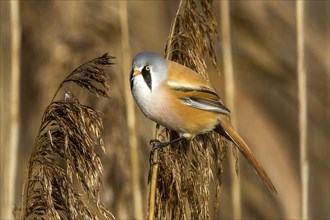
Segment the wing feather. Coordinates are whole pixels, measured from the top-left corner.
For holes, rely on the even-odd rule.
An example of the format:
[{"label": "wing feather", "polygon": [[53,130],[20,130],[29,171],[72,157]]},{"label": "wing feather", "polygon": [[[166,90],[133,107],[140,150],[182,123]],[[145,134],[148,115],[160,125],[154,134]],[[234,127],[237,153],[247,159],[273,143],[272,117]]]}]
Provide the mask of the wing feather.
[{"label": "wing feather", "polygon": [[192,107],[208,111],[216,112],[224,114],[229,114],[230,112],[225,106],[222,102],[219,96],[208,82],[202,77],[192,70],[180,64],[170,61],[168,61],[169,72],[173,71],[172,68],[178,73],[174,75],[171,75],[171,79],[167,83],[170,89],[174,90],[176,92],[176,96],[185,104]]}]

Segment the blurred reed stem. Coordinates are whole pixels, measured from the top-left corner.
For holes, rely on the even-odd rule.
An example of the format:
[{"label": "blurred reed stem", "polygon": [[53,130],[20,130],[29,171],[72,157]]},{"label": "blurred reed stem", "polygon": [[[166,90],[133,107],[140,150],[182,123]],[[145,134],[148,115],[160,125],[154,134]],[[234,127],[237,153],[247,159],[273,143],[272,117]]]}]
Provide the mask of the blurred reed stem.
[{"label": "blurred reed stem", "polygon": [[[156,187],[158,170],[158,166],[159,166],[157,162],[153,163],[152,161],[152,168],[151,175],[149,200],[148,215],[148,219],[150,220],[154,219],[155,206],[156,200]],[[158,159],[158,152],[157,148],[154,152],[154,154],[152,160],[155,161],[159,160]]]},{"label": "blurred reed stem", "polygon": [[19,106],[20,100],[19,96],[20,92],[20,30],[19,1],[1,2],[1,24],[4,24],[4,32],[1,33],[2,42],[1,43],[1,92],[1,177],[2,181],[1,188],[1,219],[12,219],[15,200],[15,194],[18,144],[19,138]]},{"label": "blurred reed stem", "polygon": [[[226,104],[231,111],[231,122],[234,127],[236,127],[234,100],[235,93],[234,92],[234,80],[233,65],[232,56],[231,39],[230,16],[230,5],[229,0],[223,0],[220,5],[221,9],[221,16],[222,38],[222,47],[224,63],[224,68],[226,99]],[[238,157],[236,148],[232,146],[233,154],[229,155],[230,173],[232,185],[231,189],[232,211],[232,215],[233,219],[241,219],[241,186],[240,181],[237,177],[238,171]]]},{"label": "blurred reed stem", "polygon": [[304,27],[304,0],[296,0],[296,7],[297,41],[297,69],[298,85],[299,115],[299,137],[300,155],[301,187],[301,219],[308,219],[308,211],[309,177],[309,163],[308,159],[307,138],[307,90],[306,79],[305,56],[305,50]]},{"label": "blurred reed stem", "polygon": [[[153,161],[150,161],[152,167],[151,174],[150,186],[149,197],[148,216],[148,220],[153,220],[154,218],[155,209],[156,201],[157,180],[158,170],[159,165],[158,162],[158,150],[157,148],[153,151],[152,160]],[[157,139],[159,134],[159,124],[156,125],[155,134],[155,139]]]},{"label": "blurred reed stem", "polygon": [[[124,84],[126,107],[127,124],[128,130],[128,137],[130,150],[131,162],[131,179],[133,199],[134,211],[134,219],[143,219],[143,215],[141,189],[139,178],[140,174],[139,162],[137,145],[136,118],[134,108],[134,102],[130,90],[130,84],[129,80],[125,80]],[[128,1],[124,0],[119,2],[119,9],[120,23],[122,39],[122,51],[123,73],[129,74],[130,70],[130,58],[131,56],[130,47],[129,28],[127,8],[127,2]]]}]

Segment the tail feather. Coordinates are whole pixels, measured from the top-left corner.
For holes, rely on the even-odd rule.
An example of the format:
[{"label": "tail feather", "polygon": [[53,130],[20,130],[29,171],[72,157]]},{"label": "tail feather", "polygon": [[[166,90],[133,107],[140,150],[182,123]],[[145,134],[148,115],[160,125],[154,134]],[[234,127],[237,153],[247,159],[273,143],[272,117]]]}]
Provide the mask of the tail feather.
[{"label": "tail feather", "polygon": [[255,157],[249,147],[234,129],[231,124],[228,117],[224,119],[218,121],[221,123],[215,129],[218,133],[225,137],[234,143],[249,162],[252,166],[259,176],[261,178],[271,191],[277,194],[276,188],[274,186],[272,182],[261,165]]}]

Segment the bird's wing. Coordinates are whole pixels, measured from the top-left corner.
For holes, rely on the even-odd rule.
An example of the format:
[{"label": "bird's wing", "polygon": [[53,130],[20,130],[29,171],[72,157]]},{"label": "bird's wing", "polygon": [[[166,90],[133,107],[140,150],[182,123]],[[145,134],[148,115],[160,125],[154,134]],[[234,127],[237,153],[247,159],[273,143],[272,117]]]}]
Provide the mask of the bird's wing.
[{"label": "bird's wing", "polygon": [[[224,114],[229,114],[230,112],[225,106],[218,95],[207,81],[202,77],[192,70],[180,64],[168,60],[168,72],[173,74],[170,74],[167,83],[169,88],[175,91],[177,97],[185,104],[192,107],[208,111],[218,112]],[[172,73],[175,71],[175,74]]]}]

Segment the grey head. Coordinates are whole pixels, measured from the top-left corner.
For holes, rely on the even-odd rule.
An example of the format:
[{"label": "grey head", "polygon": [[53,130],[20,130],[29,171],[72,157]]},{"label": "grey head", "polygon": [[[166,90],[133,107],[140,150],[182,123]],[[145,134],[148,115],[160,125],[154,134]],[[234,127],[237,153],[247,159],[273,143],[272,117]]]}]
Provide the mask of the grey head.
[{"label": "grey head", "polygon": [[156,53],[152,52],[141,52],[135,56],[132,62],[132,64],[131,83],[134,78],[132,74],[135,70],[139,70],[145,82],[151,90],[155,89],[158,85],[162,83],[167,77],[167,67],[166,61],[163,57]]}]

